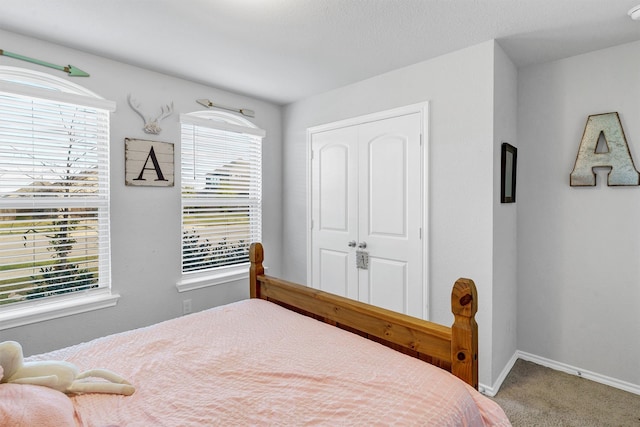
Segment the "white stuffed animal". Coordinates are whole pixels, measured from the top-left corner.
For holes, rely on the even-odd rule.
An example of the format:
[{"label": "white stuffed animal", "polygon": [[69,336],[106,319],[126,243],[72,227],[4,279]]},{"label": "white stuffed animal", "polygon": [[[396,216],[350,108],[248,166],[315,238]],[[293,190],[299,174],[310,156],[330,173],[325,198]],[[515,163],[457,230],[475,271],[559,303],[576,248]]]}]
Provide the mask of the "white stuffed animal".
[{"label": "white stuffed animal", "polygon": [[[14,341],[5,341],[0,344],[0,383],[12,383],[37,385],[49,387],[68,394],[83,393],[103,393],[129,395],[133,394],[135,390],[133,386],[120,376],[106,369],[95,369],[80,373],[75,365],[64,361],[46,361],[24,362],[22,348],[20,344]],[[108,381],[93,382],[89,381],[78,381],[90,377],[101,378]]]}]

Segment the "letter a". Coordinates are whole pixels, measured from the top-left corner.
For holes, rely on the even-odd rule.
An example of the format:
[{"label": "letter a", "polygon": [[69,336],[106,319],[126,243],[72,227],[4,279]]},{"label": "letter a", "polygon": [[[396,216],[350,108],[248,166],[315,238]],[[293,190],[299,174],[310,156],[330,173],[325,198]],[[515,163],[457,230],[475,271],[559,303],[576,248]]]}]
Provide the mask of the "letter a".
[{"label": "letter a", "polygon": [[[153,146],[152,145],[150,151],[145,161],[145,163],[138,177],[133,180],[146,180],[143,177],[145,170],[153,170],[156,172],[157,178],[155,181],[168,181],[165,179],[156,156]],[[151,158],[153,164],[153,168],[147,168],[147,165],[150,158]]]},{"label": "letter a", "polygon": [[[575,164],[570,176],[570,186],[596,186],[596,175],[592,168],[599,167],[611,167],[606,183],[611,186],[640,186],[640,174],[635,168],[619,117],[617,112],[602,114],[588,116],[583,136],[579,148]],[[598,141],[601,135],[605,138],[608,150],[604,152],[597,152]]]}]

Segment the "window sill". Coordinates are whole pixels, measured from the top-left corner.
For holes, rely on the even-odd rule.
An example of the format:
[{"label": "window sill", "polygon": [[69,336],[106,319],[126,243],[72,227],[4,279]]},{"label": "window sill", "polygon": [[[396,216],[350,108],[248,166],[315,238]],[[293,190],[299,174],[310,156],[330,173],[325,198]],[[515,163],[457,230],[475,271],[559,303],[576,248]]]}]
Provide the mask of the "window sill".
[{"label": "window sill", "polygon": [[115,306],[120,296],[119,294],[113,294],[107,290],[87,293],[88,294],[62,296],[46,301],[40,301],[37,303],[29,304],[18,303],[0,308],[0,330],[12,328],[72,315]]},{"label": "window sill", "polygon": [[204,273],[192,273],[183,275],[183,278],[176,283],[177,292],[184,292],[211,286],[218,285],[249,278],[249,267],[246,265],[239,267],[234,267],[213,272],[209,271]]}]

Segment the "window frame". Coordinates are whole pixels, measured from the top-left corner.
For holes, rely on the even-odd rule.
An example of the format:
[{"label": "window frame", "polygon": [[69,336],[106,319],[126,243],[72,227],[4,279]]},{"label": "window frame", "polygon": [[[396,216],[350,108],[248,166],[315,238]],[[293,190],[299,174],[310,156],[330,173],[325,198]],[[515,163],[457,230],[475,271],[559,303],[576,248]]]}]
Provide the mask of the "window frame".
[{"label": "window frame", "polygon": [[[109,164],[110,136],[110,113],[115,111],[116,103],[105,99],[84,87],[55,76],[27,69],[5,66],[0,66],[0,91],[15,96],[43,100],[47,102],[57,102],[100,110],[106,113],[106,133],[104,137],[107,163],[103,174],[99,174],[100,184],[107,190],[102,200],[100,213],[96,215],[99,222],[107,222],[101,234],[107,241],[99,243],[103,249],[98,251],[99,255],[108,258],[100,260],[100,287],[7,304],[0,305],[0,330],[11,328],[109,307],[115,306],[119,298],[118,294],[112,293],[111,287],[110,232],[109,220],[110,202]],[[41,206],[58,205],[50,200],[45,200]],[[60,205],[66,205],[63,200]]]},{"label": "window frame", "polygon": [[[181,180],[181,212],[180,216],[181,246],[181,277],[176,284],[176,288],[181,292],[227,283],[248,278],[249,274],[249,262],[233,265],[215,267],[207,269],[185,272],[183,268],[184,256],[183,234],[185,230],[183,212],[184,214],[185,200],[183,196],[185,174],[183,153],[185,149],[183,138],[185,126],[205,127],[217,131],[225,131],[240,134],[245,134],[260,138],[259,145],[263,143],[266,132],[248,120],[231,113],[218,111],[205,110],[180,115],[181,131]],[[260,149],[260,195],[258,204],[260,211],[259,216],[261,222],[262,216],[262,182],[261,178],[262,172],[262,155]],[[261,233],[261,224],[259,234]]]}]

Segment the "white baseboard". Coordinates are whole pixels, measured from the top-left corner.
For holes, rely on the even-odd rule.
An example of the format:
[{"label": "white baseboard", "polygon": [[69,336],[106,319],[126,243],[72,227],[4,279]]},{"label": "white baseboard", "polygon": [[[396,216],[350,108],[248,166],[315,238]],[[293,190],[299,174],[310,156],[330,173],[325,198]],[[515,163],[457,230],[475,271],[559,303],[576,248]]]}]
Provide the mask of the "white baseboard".
[{"label": "white baseboard", "polygon": [[[640,395],[640,385],[634,384],[579,368],[539,356],[518,350],[514,355],[512,359],[513,363],[510,361],[505,370],[508,368],[507,375],[513,365],[518,358],[527,361],[556,370],[580,377],[635,394]],[[503,370],[504,377],[502,373],[492,388],[487,390],[495,394],[485,393],[493,397],[503,383],[505,375]]]},{"label": "white baseboard", "polygon": [[481,383],[479,385],[479,390],[481,393],[490,397],[494,397],[497,393],[502,384],[516,362],[518,358],[518,352],[516,352],[507,363],[501,373],[492,386],[488,386]]}]

